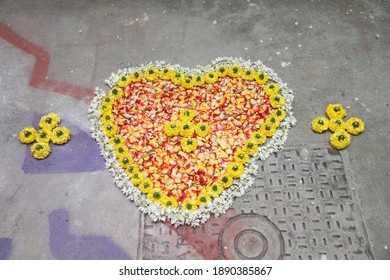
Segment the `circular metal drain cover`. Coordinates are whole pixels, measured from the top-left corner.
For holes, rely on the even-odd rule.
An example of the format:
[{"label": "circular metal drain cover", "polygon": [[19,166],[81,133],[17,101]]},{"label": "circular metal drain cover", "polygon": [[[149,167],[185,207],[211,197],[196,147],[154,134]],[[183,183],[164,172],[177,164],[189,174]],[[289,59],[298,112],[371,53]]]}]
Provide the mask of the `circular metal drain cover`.
[{"label": "circular metal drain cover", "polygon": [[218,240],[218,245],[224,259],[243,259],[247,260],[262,259],[280,259],[284,254],[284,245],[283,238],[278,228],[268,219],[260,215],[252,214],[241,214],[230,219],[221,230]]}]

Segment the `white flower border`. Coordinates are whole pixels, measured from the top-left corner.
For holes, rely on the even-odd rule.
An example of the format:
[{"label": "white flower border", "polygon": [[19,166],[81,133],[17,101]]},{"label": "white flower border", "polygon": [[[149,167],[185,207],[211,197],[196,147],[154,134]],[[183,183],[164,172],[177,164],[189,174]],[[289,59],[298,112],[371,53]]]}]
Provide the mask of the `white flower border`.
[{"label": "white flower border", "polygon": [[130,74],[136,71],[144,71],[151,66],[155,66],[160,69],[168,66],[169,68],[186,73],[188,75],[203,74],[209,71],[214,70],[221,65],[239,65],[244,68],[251,68],[266,73],[270,79],[277,83],[281,88],[281,93],[284,97],[286,101],[282,108],[286,111],[286,117],[280,125],[276,132],[271,138],[267,140],[266,144],[260,147],[256,153],[245,166],[245,170],[243,175],[239,179],[235,180],[232,186],[224,191],[220,196],[201,206],[196,210],[192,212],[188,210],[179,208],[165,208],[158,204],[150,201],[139,189],[131,183],[130,179],[123,168],[122,169],[117,161],[113,146],[109,142],[108,137],[103,133],[102,128],[100,112],[101,100],[106,95],[105,91],[99,88],[95,89],[95,96],[91,103],[89,110],[89,117],[91,125],[91,132],[92,136],[97,142],[100,148],[102,156],[106,159],[106,166],[112,174],[116,184],[129,199],[134,201],[142,212],[149,215],[155,221],[170,221],[173,225],[177,226],[185,224],[196,226],[204,223],[210,218],[211,214],[218,216],[225,213],[232,204],[234,199],[243,195],[248,188],[252,186],[258,171],[257,160],[265,160],[273,153],[283,149],[283,144],[286,142],[289,128],[295,125],[296,120],[293,116],[292,109],[293,93],[281,79],[277,75],[273,70],[265,66],[260,60],[253,62],[240,58],[222,57],[215,60],[206,66],[198,66],[194,69],[185,68],[178,65],[170,65],[163,61],[158,61],[137,67],[127,68],[114,73],[105,81],[108,86],[112,87],[116,84],[121,74]]}]

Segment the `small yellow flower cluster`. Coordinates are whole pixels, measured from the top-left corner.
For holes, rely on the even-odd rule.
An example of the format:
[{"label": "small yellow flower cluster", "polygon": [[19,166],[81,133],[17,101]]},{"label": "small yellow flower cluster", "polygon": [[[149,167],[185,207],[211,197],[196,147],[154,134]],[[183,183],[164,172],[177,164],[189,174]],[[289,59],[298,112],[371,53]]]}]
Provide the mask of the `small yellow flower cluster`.
[{"label": "small yellow flower cluster", "polygon": [[39,124],[40,130],[37,131],[34,127],[26,127],[20,132],[19,137],[21,143],[26,144],[30,144],[36,141],[31,147],[31,153],[34,158],[39,159],[43,159],[49,156],[51,152],[51,149],[49,143],[52,142],[55,144],[60,145],[67,143],[70,139],[70,130],[65,127],[60,127],[58,126],[61,121],[60,117],[56,114],[52,112],[48,114],[41,117]]},{"label": "small yellow flower cluster", "polygon": [[280,108],[285,104],[285,100],[283,96],[279,93],[280,89],[281,89],[279,85],[275,83],[269,83],[264,86],[265,93],[269,98],[270,103],[272,107],[276,109]]},{"label": "small yellow flower cluster", "polygon": [[188,109],[184,109],[180,111],[179,118],[181,122],[172,121],[174,122],[169,122],[164,125],[164,131],[166,135],[170,137],[182,135],[181,146],[184,152],[190,153],[197,149],[197,142],[196,138],[192,138],[194,133],[200,137],[205,137],[211,133],[211,126],[204,122],[200,122],[195,125],[192,121],[196,114],[196,111]]},{"label": "small yellow flower cluster", "polygon": [[343,149],[350,145],[351,141],[351,135],[358,135],[364,131],[364,123],[360,118],[353,117],[344,122],[343,119],[347,114],[346,110],[345,110],[341,104],[329,104],[326,109],[326,114],[329,118],[322,117],[318,117],[313,120],[311,124],[312,126],[312,130],[317,133],[322,133],[325,131],[329,130],[333,132],[330,137],[330,143],[334,148],[339,149]]}]

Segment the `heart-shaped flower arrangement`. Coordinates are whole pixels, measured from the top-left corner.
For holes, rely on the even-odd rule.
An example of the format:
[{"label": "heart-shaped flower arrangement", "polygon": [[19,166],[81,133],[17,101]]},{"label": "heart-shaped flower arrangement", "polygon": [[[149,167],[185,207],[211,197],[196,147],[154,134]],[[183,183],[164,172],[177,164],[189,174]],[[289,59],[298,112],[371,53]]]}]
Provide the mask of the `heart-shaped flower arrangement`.
[{"label": "heart-shaped flower arrangement", "polygon": [[271,69],[267,68],[259,61],[253,62],[230,58],[219,58],[206,66],[189,69],[160,62],[122,70],[105,81],[111,87],[107,94],[99,88],[95,90],[96,95],[91,104],[89,115],[92,127],[92,137],[96,139],[107,162],[107,166],[113,174],[116,184],[130,200],[135,200],[141,211],[148,214],[155,220],[169,220],[173,225],[189,224],[195,226],[205,222],[211,214],[220,215],[230,207],[234,198],[243,195],[246,189],[252,185],[257,171],[256,159],[264,160],[272,153],[278,151],[286,141],[288,129],[295,123],[291,106],[293,94]]}]

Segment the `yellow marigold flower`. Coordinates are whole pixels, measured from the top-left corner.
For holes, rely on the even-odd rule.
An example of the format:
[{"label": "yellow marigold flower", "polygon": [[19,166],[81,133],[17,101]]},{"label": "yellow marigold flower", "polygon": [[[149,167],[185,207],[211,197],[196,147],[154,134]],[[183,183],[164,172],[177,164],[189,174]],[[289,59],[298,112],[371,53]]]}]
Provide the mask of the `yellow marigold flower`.
[{"label": "yellow marigold flower", "polygon": [[67,143],[70,140],[71,136],[70,131],[68,128],[64,127],[56,127],[58,128],[54,128],[51,133],[50,136],[51,141],[55,144],[60,145]]},{"label": "yellow marigold flower", "polygon": [[224,174],[218,179],[217,184],[217,185],[223,187],[221,188],[225,188],[225,189],[230,187],[231,186],[233,182],[233,178],[228,174]]},{"label": "yellow marigold flower", "polygon": [[329,122],[327,118],[322,117],[318,117],[314,119],[311,124],[312,124],[312,130],[317,133],[321,133],[327,130],[328,130],[329,127],[328,126]]},{"label": "yellow marigold flower", "polygon": [[189,109],[181,109],[179,115],[180,120],[184,122],[188,122],[192,121],[196,114],[196,111]]},{"label": "yellow marigold flower", "polygon": [[348,119],[346,123],[346,127],[347,132],[353,135],[357,135],[363,132],[365,128],[365,124],[364,123],[361,119],[355,117],[351,117],[353,118]]},{"label": "yellow marigold flower", "polygon": [[168,136],[170,137],[179,135],[181,129],[179,123],[175,122],[169,122],[164,125],[164,133]]},{"label": "yellow marigold flower", "polygon": [[119,164],[123,169],[127,169],[133,162],[133,161],[130,156],[125,154],[121,154],[118,158],[118,162]]},{"label": "yellow marigold flower", "polygon": [[38,134],[36,138],[36,141],[42,143],[49,143],[50,141],[50,139],[51,131],[47,129],[42,129],[38,131]]},{"label": "yellow marigold flower", "polygon": [[116,83],[117,86],[122,87],[122,88],[127,86],[130,82],[130,77],[126,75],[122,74],[119,78],[117,82]]},{"label": "yellow marigold flower", "polygon": [[326,113],[327,115],[330,119],[334,118],[338,118],[342,119],[343,118],[347,115],[346,111],[341,104],[329,104],[326,109]]},{"label": "yellow marigold flower", "polygon": [[138,186],[142,193],[148,193],[153,190],[155,189],[153,185],[153,181],[150,179],[145,178],[145,179],[140,180]]},{"label": "yellow marigold flower", "polygon": [[160,72],[158,68],[153,66],[154,67],[148,67],[150,68],[146,69],[143,75],[146,80],[149,81],[153,81],[159,78]]},{"label": "yellow marigold flower", "polygon": [[176,208],[178,207],[178,203],[173,197],[165,196],[161,199],[160,203],[163,207],[167,208],[169,207]]},{"label": "yellow marigold flower", "polygon": [[162,198],[163,199],[165,195],[162,191],[161,189],[157,188],[153,188],[148,190],[148,188],[146,189],[148,192],[147,197],[150,201],[155,202],[160,202]]},{"label": "yellow marigold flower", "polygon": [[118,135],[116,135],[109,139],[109,142],[114,146],[118,145],[119,144],[124,144],[124,139],[121,137],[123,136],[121,136],[117,134]]},{"label": "yellow marigold flower", "polygon": [[338,118],[331,118],[328,123],[328,127],[330,131],[335,132],[337,130],[341,129],[345,129],[346,124],[345,123],[342,119]]},{"label": "yellow marigold flower", "polygon": [[122,98],[124,93],[123,91],[120,87],[116,86],[114,86],[109,92],[109,96],[113,98],[114,100],[118,100]]},{"label": "yellow marigold flower", "polygon": [[[145,176],[141,173],[134,173],[132,177],[131,175],[131,179],[130,179],[133,185],[138,186],[145,180]],[[142,186],[145,187],[149,187],[147,186]],[[152,186],[151,184],[150,186]]]},{"label": "yellow marigold flower", "polygon": [[115,153],[118,159],[119,158],[124,156],[128,156],[129,155],[129,151],[127,146],[123,143],[119,143],[119,144],[114,145],[115,151]]},{"label": "yellow marigold flower", "polygon": [[208,123],[202,122],[200,122],[196,125],[195,130],[196,134],[201,137],[204,137],[211,133],[211,127]]},{"label": "yellow marigold flower", "polygon": [[279,90],[280,90],[280,86],[277,84],[272,82],[270,83],[269,83],[264,86],[264,90],[267,96],[269,96],[269,97],[273,95],[278,94]]},{"label": "yellow marigold flower", "polygon": [[180,72],[175,72],[174,76],[171,79],[172,82],[177,85],[181,85],[182,83],[183,77],[185,76],[184,73]]},{"label": "yellow marigold flower", "polygon": [[111,113],[112,109],[112,105],[114,104],[104,104],[106,105],[102,105],[100,108],[100,114],[101,116],[107,113]]},{"label": "yellow marigold flower", "polygon": [[183,150],[184,151],[188,153],[193,152],[197,147],[197,140],[194,138],[183,138],[181,141],[181,146]]},{"label": "yellow marigold flower", "polygon": [[280,120],[272,114],[266,119],[265,125],[266,124],[268,124],[276,128],[278,128],[280,124]]},{"label": "yellow marigold flower", "polygon": [[252,133],[251,134],[249,139],[258,145],[261,145],[265,143],[267,139],[266,135],[264,135],[258,131],[256,133],[256,131]]},{"label": "yellow marigold flower", "polygon": [[343,149],[350,145],[351,141],[351,135],[347,132],[345,130],[339,129],[341,130],[338,130],[330,136],[330,142],[331,146],[337,149]]},{"label": "yellow marigold flower", "polygon": [[211,198],[209,194],[205,193],[198,195],[195,201],[196,201],[196,204],[199,205],[199,206],[208,202],[211,201]]},{"label": "yellow marigold flower", "polygon": [[228,69],[228,75],[233,78],[240,77],[241,77],[243,71],[241,67],[242,66],[236,65],[234,66],[230,66]]},{"label": "yellow marigold flower", "polygon": [[129,82],[136,82],[140,81],[143,77],[142,72],[136,71],[134,71],[130,76]]},{"label": "yellow marigold flower", "polygon": [[114,100],[115,101],[114,97],[106,95],[106,97],[105,95],[102,99],[102,107],[105,106],[109,109],[111,109],[113,104],[114,104]]},{"label": "yellow marigold flower", "polygon": [[240,164],[245,164],[249,159],[249,155],[241,149],[238,149],[234,154],[234,160],[237,162],[242,163]]},{"label": "yellow marigold flower", "polygon": [[279,108],[275,110],[272,113],[273,116],[275,117],[281,122],[285,119],[286,115],[286,113],[283,109]]},{"label": "yellow marigold flower", "polygon": [[227,175],[233,178],[239,178],[244,172],[244,167],[241,163],[237,162],[232,162],[228,164],[227,171]]},{"label": "yellow marigold flower", "polygon": [[254,77],[257,83],[262,85],[266,84],[268,80],[268,76],[265,73],[261,72],[256,72],[254,75]]},{"label": "yellow marigold flower", "polygon": [[102,116],[101,120],[104,126],[105,125],[112,124],[114,121],[114,117],[112,113],[110,112],[105,112]]},{"label": "yellow marigold flower", "polygon": [[182,86],[186,89],[192,88],[193,87],[195,83],[192,77],[186,76],[184,78],[183,76],[182,82]]},{"label": "yellow marigold flower", "polygon": [[61,121],[61,120],[58,114],[52,112],[48,114],[41,117],[39,124],[39,127],[50,130],[58,126]]},{"label": "yellow marigold flower", "polygon": [[211,84],[215,83],[218,80],[219,76],[218,78],[218,73],[217,73],[214,71],[210,71],[205,74],[205,79],[206,83]]},{"label": "yellow marigold flower", "polygon": [[249,68],[248,68],[244,70],[241,76],[243,79],[248,81],[255,80],[255,73],[256,75],[255,71]]},{"label": "yellow marigold flower", "polygon": [[216,183],[212,185],[207,187],[206,190],[206,194],[207,194],[212,198],[216,198],[223,192],[224,188],[220,186]]},{"label": "yellow marigold flower", "polygon": [[285,100],[283,96],[279,94],[273,94],[275,95],[271,95],[269,100],[272,107],[276,109],[281,107],[285,104]]},{"label": "yellow marigold flower", "polygon": [[118,130],[118,127],[114,124],[105,124],[107,125],[103,125],[103,131],[107,137],[111,138],[112,137],[116,135]]},{"label": "yellow marigold flower", "polygon": [[275,133],[276,131],[276,127],[269,123],[264,123],[261,128],[260,131],[260,133],[268,137],[272,137]]},{"label": "yellow marigold flower", "polygon": [[43,159],[47,157],[48,157],[51,152],[50,144],[42,142],[38,142],[33,144],[30,149],[32,156],[37,159]]},{"label": "yellow marigold flower", "polygon": [[175,71],[167,67],[166,67],[162,69],[159,73],[160,78],[164,80],[172,80],[175,74]]},{"label": "yellow marigold flower", "polygon": [[20,132],[19,137],[19,141],[20,139],[21,143],[28,144],[33,143],[36,139],[38,135],[38,133],[35,128],[31,127],[26,127]]},{"label": "yellow marigold flower", "polygon": [[127,175],[131,178],[136,174],[139,174],[140,171],[138,166],[134,163],[130,163],[126,170]]},{"label": "yellow marigold flower", "polygon": [[198,207],[196,203],[193,199],[187,198],[182,201],[182,206],[181,204],[182,209],[188,210],[191,211],[195,211]]},{"label": "yellow marigold flower", "polygon": [[258,148],[258,145],[252,140],[250,139],[246,141],[242,149],[248,156],[252,156],[257,152]]},{"label": "yellow marigold flower", "polygon": [[190,122],[183,122],[179,124],[180,130],[179,134],[184,137],[191,137],[194,133],[195,129],[193,124]]},{"label": "yellow marigold flower", "polygon": [[193,77],[194,85],[195,86],[202,86],[205,82],[204,76],[200,75],[196,75]]},{"label": "yellow marigold flower", "polygon": [[[122,153],[122,154],[116,151],[116,155],[119,164],[122,168],[127,170],[131,164],[134,164],[134,162],[130,155],[131,154],[126,153]],[[120,147],[119,149],[121,149]]]},{"label": "yellow marigold flower", "polygon": [[215,72],[216,72],[219,77],[225,77],[228,73],[228,67],[224,65],[222,65],[218,67]]}]

